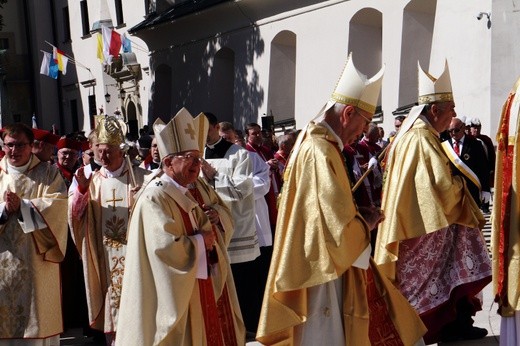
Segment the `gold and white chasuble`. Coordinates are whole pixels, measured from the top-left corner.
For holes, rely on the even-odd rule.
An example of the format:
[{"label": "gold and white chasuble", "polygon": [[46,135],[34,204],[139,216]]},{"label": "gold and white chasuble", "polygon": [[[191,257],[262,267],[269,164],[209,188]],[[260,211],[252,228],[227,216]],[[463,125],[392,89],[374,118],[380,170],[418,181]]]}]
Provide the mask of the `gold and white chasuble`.
[{"label": "gold and white chasuble", "polygon": [[[25,173],[19,173],[8,167],[6,157],[0,163],[0,214],[5,208],[4,192],[8,190],[14,192],[22,199],[20,209],[23,221],[12,215],[0,223],[0,339],[10,339],[12,340],[0,340],[0,344],[21,343],[12,339],[42,339],[59,335],[63,330],[60,287],[60,269],[59,264],[64,258],[67,240],[66,205],[66,186],[57,169],[47,163],[41,162],[33,155]],[[37,344],[39,340],[27,340]]]},{"label": "gold and white chasuble", "polygon": [[[188,229],[211,229],[211,224],[197,202],[171,183],[171,179],[164,175],[154,179],[143,188],[136,202],[129,226],[127,262],[127,269],[125,274],[116,346],[141,345],[211,345],[220,344],[207,339],[200,288],[197,281],[208,277],[208,269],[204,244],[196,241],[197,235],[189,235]],[[226,284],[228,289],[237,345],[243,345],[245,341],[245,333],[223,237],[219,233],[215,246],[219,262],[209,266],[216,300],[220,297]],[[213,208],[219,202],[217,196],[205,183],[200,192]],[[220,209],[223,226],[228,232],[231,225],[228,210]],[[190,225],[186,224],[183,214],[189,215]],[[197,182],[198,189],[202,187],[201,183]]]},{"label": "gold and white chasuble", "polygon": [[[85,280],[88,307],[89,323],[95,329],[102,330],[106,333],[115,332],[119,308],[125,262],[127,227],[130,213],[133,202],[131,180],[126,160],[117,172],[110,172],[103,168],[93,174],[88,191],[81,195],[80,190],[69,191],[69,221],[75,244],[82,258]],[[141,185],[145,175],[150,172],[138,167],[133,167],[137,184]]]}]

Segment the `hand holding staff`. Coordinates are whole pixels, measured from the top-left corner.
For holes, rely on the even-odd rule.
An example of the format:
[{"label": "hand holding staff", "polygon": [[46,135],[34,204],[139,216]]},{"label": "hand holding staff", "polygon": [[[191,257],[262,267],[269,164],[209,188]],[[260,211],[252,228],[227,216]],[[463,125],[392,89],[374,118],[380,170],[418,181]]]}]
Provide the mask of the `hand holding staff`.
[{"label": "hand holding staff", "polygon": [[[369,167],[356,183],[352,189],[352,192],[355,192],[359,187],[364,180],[372,171],[375,166],[376,165],[369,165]],[[377,161],[380,162],[384,157],[387,150],[390,146],[390,144],[383,149],[377,158]]]}]

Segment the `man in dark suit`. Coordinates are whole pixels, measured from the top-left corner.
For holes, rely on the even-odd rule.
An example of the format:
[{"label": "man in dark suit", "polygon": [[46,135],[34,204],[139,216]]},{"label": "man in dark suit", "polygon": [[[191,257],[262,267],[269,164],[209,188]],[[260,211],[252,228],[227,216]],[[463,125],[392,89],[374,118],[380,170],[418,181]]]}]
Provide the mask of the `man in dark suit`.
[{"label": "man in dark suit", "polygon": [[453,118],[448,129],[450,136],[449,141],[454,151],[467,166],[475,173],[479,180],[481,185],[481,190],[465,175],[461,171],[460,174],[464,176],[466,183],[471,194],[478,206],[480,207],[481,202],[489,202],[490,195],[489,174],[489,165],[482,143],[473,137],[465,135],[465,125],[459,118]]}]

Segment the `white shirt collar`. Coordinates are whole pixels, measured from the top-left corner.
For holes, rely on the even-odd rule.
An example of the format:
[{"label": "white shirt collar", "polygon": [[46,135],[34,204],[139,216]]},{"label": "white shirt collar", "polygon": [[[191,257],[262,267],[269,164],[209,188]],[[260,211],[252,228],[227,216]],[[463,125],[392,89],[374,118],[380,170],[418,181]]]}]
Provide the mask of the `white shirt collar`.
[{"label": "white shirt collar", "polygon": [[102,167],[104,175],[105,175],[108,177],[119,177],[121,174],[125,165],[125,161],[123,159],[121,166],[116,170],[112,172],[113,171],[110,171],[104,167]]},{"label": "white shirt collar", "polygon": [[206,144],[207,147],[211,149],[212,149],[218,144],[222,141],[223,138],[221,136],[218,141],[213,144],[209,145],[211,144]]},{"label": "white shirt collar", "polygon": [[32,161],[33,157],[32,153],[31,156],[29,160],[25,165],[16,167],[9,164],[9,160],[8,162],[7,160],[8,172],[21,174],[26,172]]},{"label": "white shirt collar", "polygon": [[188,188],[181,185],[172,178],[166,174],[162,174],[161,178],[164,182],[173,184],[176,187],[185,195],[188,190]]}]

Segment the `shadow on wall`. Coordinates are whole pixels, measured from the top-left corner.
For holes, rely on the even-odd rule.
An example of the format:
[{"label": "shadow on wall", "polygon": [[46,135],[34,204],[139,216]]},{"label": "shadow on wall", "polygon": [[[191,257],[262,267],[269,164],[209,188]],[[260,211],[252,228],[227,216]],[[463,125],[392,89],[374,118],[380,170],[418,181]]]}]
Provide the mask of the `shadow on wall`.
[{"label": "shadow on wall", "polygon": [[[185,107],[195,116],[202,111],[211,111],[222,121],[230,121],[240,128],[250,121],[257,121],[257,111],[264,101],[264,90],[259,85],[259,75],[254,66],[255,59],[264,53],[264,42],[260,37],[258,27],[251,27],[214,38],[173,48],[156,60],[167,61],[169,65],[161,64],[156,67],[154,82],[151,87],[150,124],[158,117],[165,121],[169,120],[180,108]],[[154,56],[150,57],[153,65]]]}]

